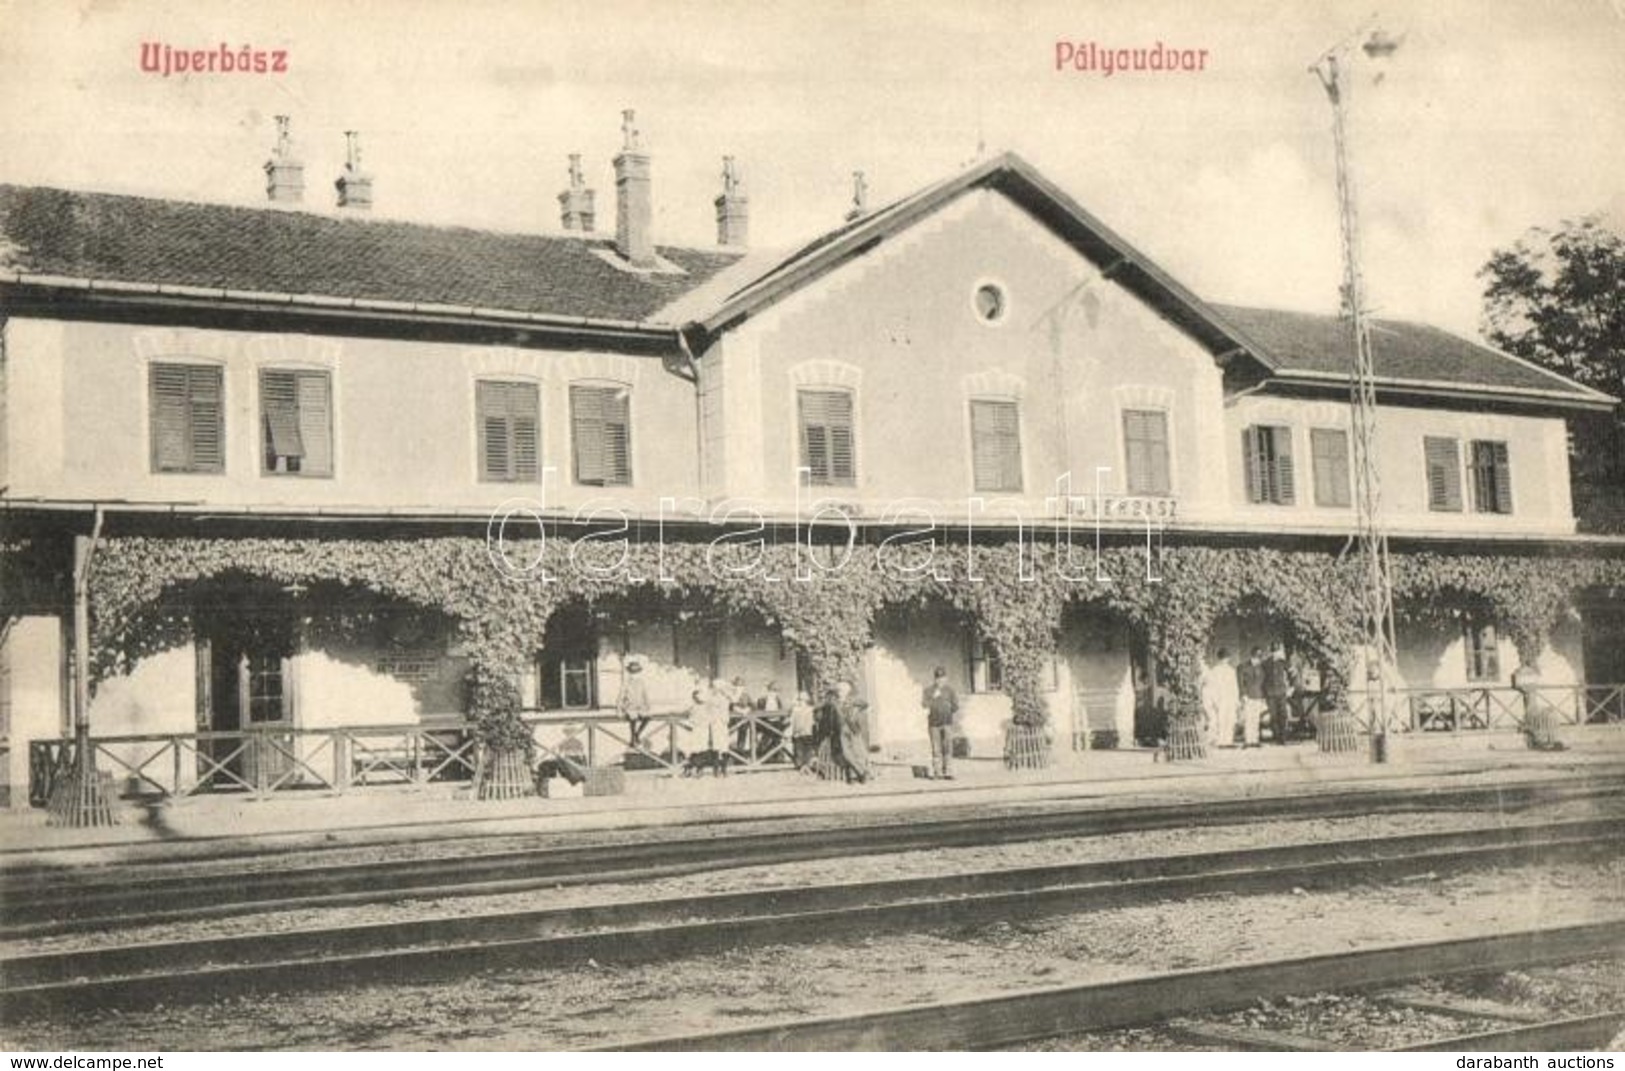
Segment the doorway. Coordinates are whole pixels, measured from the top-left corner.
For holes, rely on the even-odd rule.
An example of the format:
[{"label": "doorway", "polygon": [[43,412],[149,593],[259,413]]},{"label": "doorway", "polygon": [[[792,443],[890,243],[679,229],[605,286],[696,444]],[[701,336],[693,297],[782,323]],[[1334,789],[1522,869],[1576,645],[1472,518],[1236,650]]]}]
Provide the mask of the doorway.
[{"label": "doorway", "polygon": [[294,694],[291,658],[276,647],[223,640],[199,640],[199,729],[221,735],[200,748],[199,775],[217,789],[248,788],[262,790],[281,786],[288,778],[294,763]]}]

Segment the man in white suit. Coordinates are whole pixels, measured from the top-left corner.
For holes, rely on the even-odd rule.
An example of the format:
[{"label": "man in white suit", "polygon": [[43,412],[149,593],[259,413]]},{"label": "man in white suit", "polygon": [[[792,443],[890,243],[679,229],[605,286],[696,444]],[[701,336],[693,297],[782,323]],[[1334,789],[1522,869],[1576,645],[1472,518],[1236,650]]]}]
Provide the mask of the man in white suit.
[{"label": "man in white suit", "polygon": [[1240,699],[1237,672],[1231,660],[1228,648],[1222,646],[1217,653],[1217,659],[1204,670],[1200,685],[1202,706],[1205,714],[1210,745],[1214,747],[1228,747],[1232,745]]}]

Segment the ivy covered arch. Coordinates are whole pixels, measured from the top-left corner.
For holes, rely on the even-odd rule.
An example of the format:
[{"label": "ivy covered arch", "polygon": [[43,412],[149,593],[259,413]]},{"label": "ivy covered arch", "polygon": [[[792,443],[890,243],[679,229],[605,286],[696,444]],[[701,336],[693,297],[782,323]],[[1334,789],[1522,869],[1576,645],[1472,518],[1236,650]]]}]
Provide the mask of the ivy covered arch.
[{"label": "ivy covered arch", "polygon": [[[328,587],[355,594],[369,593],[446,616],[466,634],[477,611],[475,604],[446,583],[460,548],[445,545],[382,543],[250,540],[180,540],[116,538],[102,541],[93,560],[89,589],[92,612],[92,676],[94,683],[130,670],[141,658],[182,645],[194,637],[192,594],[229,585],[236,577],[280,587]],[[425,553],[448,566],[440,572],[425,567]]]},{"label": "ivy covered arch", "polygon": [[1340,674],[1344,658],[1359,638],[1352,608],[1358,605],[1354,563],[1324,554],[1245,548],[1172,548],[1166,557],[1164,585],[1154,605],[1157,654],[1167,676],[1167,685],[1183,705],[1195,705],[1209,639],[1219,618],[1247,606],[1264,607],[1287,623],[1311,656],[1332,670],[1325,687],[1335,696],[1345,688]]},{"label": "ivy covered arch", "polygon": [[[706,598],[721,610],[756,612],[802,654],[824,682],[860,673],[880,606],[925,596],[940,597],[972,619],[982,636],[997,643],[1015,718],[1032,725],[1048,717],[1044,680],[1067,603],[1101,600],[1147,631],[1161,675],[1178,702],[1193,706],[1209,637],[1217,618],[1248,599],[1257,599],[1288,622],[1314,655],[1335,668],[1358,639],[1358,562],[1331,553],[1242,547],[1167,547],[1150,561],[1141,547],[1076,548],[1076,560],[1064,563],[1051,543],[960,546],[936,557],[933,570],[911,572],[886,565],[881,546],[847,546],[830,561],[810,562],[798,545],[734,545],[721,555],[707,542],[599,544],[553,536],[514,543],[506,560],[472,536],[413,539],[173,539],[118,537],[102,540],[92,571],[93,665],[99,679],[120,671],[182,626],[167,589],[238,572],[283,585],[333,584],[425,607],[453,620],[471,661],[471,714],[483,742],[497,749],[529,747],[529,733],[519,718],[518,678],[545,641],[549,618],[565,599],[600,599],[638,584],[654,584],[673,598]],[[1562,557],[1467,555],[1395,553],[1395,596],[1424,603],[1464,592],[1490,606],[1527,661],[1539,653],[1551,629],[1582,588],[1625,586],[1625,554]]]},{"label": "ivy covered arch", "polygon": [[1487,609],[1497,625],[1514,641],[1522,663],[1534,664],[1547,643],[1552,629],[1563,615],[1577,605],[1579,594],[1588,588],[1618,585],[1625,576],[1625,558],[1553,558],[1419,553],[1395,557],[1395,595],[1409,613],[1420,616],[1436,615],[1439,608],[1456,606]]}]

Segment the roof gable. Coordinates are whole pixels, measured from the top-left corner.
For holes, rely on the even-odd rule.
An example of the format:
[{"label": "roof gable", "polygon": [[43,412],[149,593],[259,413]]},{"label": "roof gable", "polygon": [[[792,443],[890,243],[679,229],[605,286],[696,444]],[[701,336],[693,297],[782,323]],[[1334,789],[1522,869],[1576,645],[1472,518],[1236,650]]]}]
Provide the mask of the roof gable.
[{"label": "roof gable", "polygon": [[982,162],[962,172],[824,234],[795,251],[766,262],[751,257],[661,312],[664,318],[697,328],[702,336],[716,334],[922,220],[970,189],[982,187],[1002,192],[1116,282],[1129,289],[1218,357],[1244,353],[1267,372],[1272,363],[1266,352],[1212,311],[1203,301],[1152,262],[1018,156],[1010,152]]}]

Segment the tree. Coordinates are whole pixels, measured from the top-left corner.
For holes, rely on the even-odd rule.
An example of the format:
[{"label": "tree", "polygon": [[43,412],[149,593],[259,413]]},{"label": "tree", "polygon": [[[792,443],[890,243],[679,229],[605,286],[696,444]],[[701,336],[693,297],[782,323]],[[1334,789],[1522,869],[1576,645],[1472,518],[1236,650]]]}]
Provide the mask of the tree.
[{"label": "tree", "polygon": [[[1625,397],[1625,238],[1593,216],[1563,223],[1554,231],[1533,227],[1510,249],[1496,250],[1477,276],[1485,281],[1483,331],[1489,340],[1504,350],[1614,396]],[[1571,467],[1576,512],[1583,530],[1625,532],[1625,411],[1618,407],[1609,413],[1570,417]]]}]

